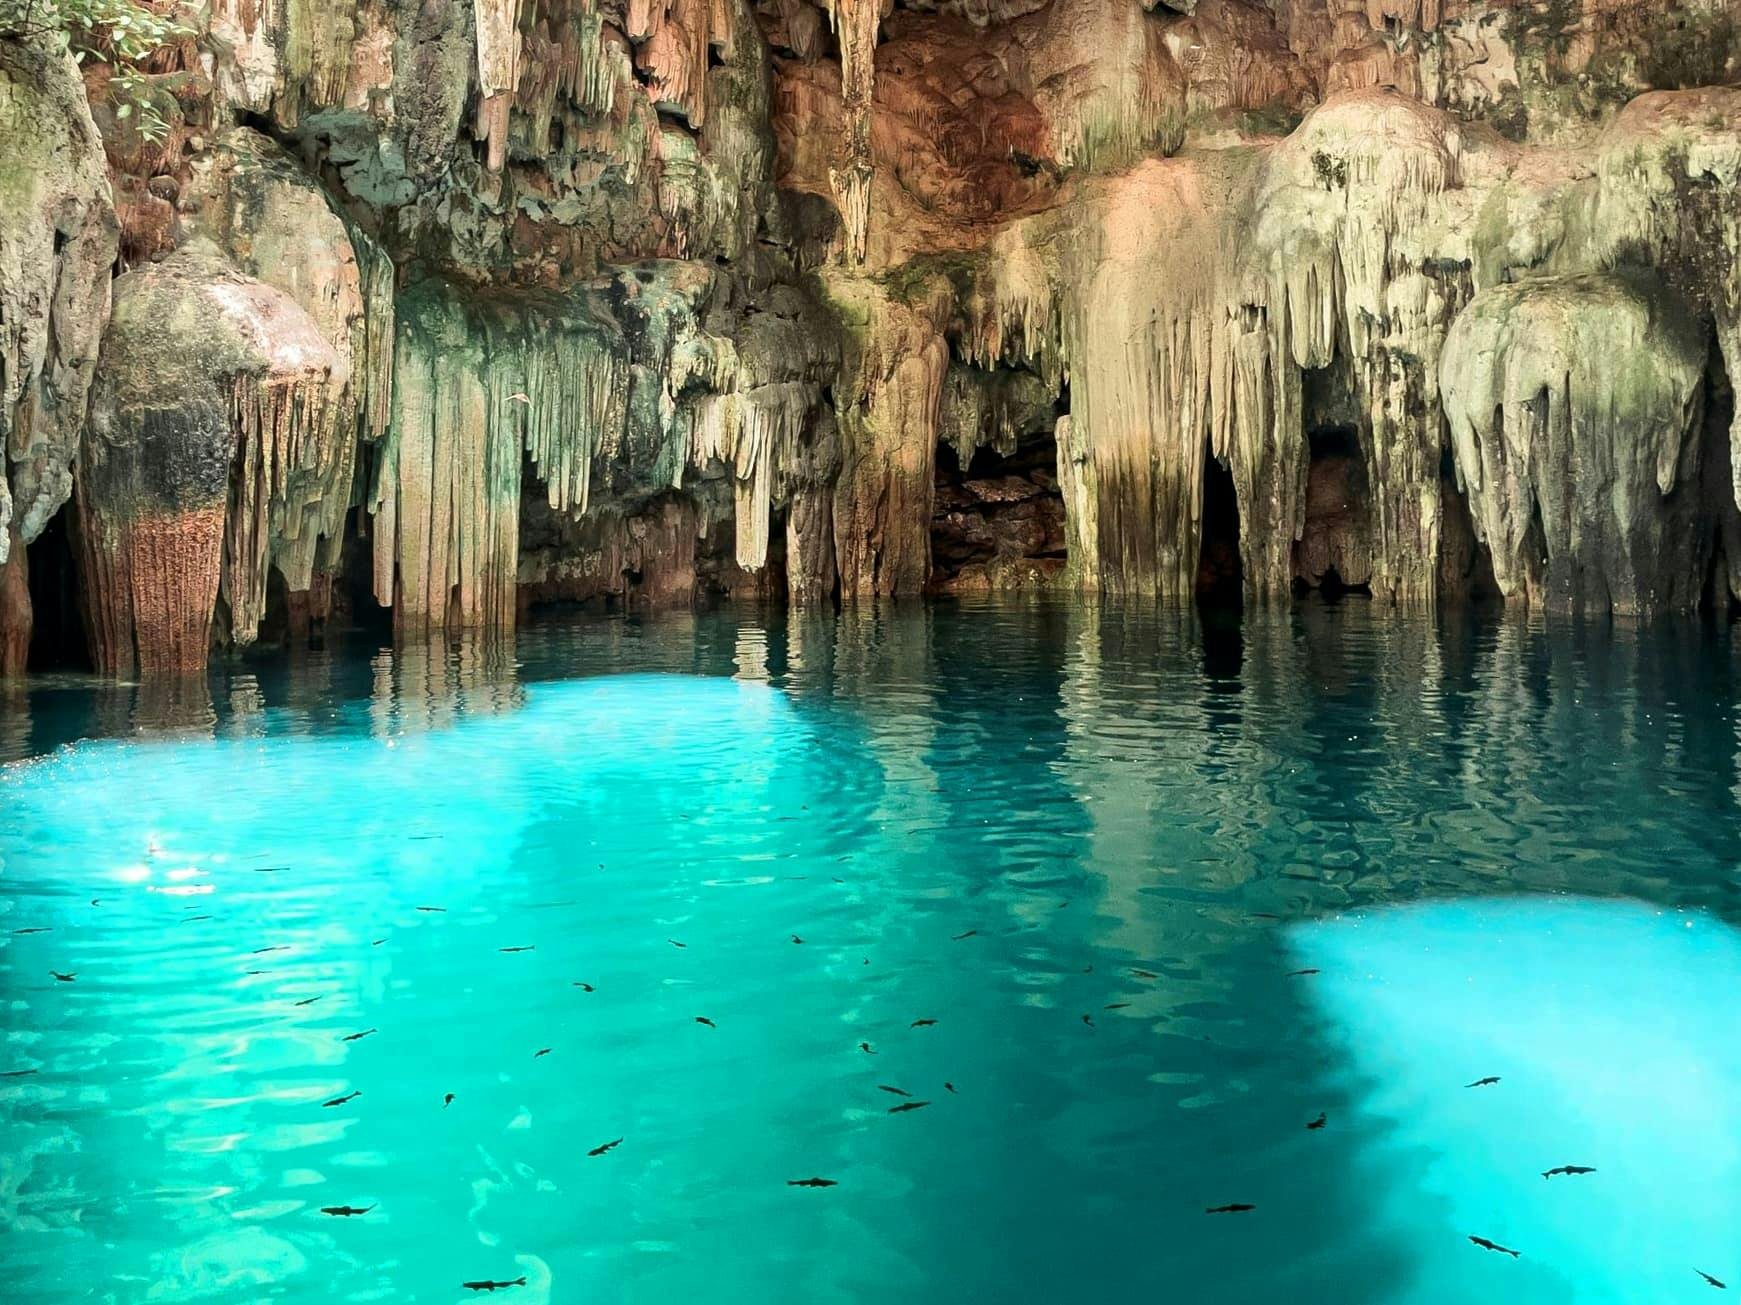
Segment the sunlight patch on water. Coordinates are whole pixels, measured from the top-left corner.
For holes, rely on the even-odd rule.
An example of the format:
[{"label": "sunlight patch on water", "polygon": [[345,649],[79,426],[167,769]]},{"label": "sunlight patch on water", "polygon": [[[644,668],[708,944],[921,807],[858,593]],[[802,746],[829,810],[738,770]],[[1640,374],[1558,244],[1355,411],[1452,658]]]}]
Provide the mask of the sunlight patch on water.
[{"label": "sunlight patch on water", "polygon": [[[1302,926],[1291,937],[1303,965],[1322,971],[1309,981],[1343,1051],[1348,1093],[1370,1137],[1359,1158],[1383,1218],[1413,1251],[1414,1281],[1395,1298],[1410,1302],[1491,1299],[1612,1302],[1671,1299],[1702,1290],[1697,1269],[1735,1285],[1741,1276],[1741,940],[1741,934],[1711,918],[1627,902],[1561,898],[1490,898],[1383,909]],[[1520,1251],[1518,1260],[1473,1246],[1472,1234]],[[1592,1175],[1542,1175],[1563,1165],[1594,1166]]]}]

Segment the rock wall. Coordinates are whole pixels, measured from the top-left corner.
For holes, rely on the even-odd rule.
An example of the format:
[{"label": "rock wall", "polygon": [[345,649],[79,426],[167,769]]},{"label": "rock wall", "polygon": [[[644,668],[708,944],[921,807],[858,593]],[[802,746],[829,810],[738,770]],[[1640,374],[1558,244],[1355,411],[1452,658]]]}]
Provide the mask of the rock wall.
[{"label": "rock wall", "polygon": [[1492,585],[1508,600],[1576,613],[1653,613],[1741,595],[1741,449],[1732,380],[1741,370],[1741,12],[1739,0],[1011,0],[297,0],[188,8],[147,0],[189,27],[122,78],[104,57],[75,64],[47,34],[0,26],[0,436],[0,673],[31,660],[30,546],[63,510],[77,545],[91,659],[101,669],[197,670],[208,656],[374,604],[404,633],[511,625],[529,605],[682,603],[729,596],[816,603],[969,588],[1056,588],[1181,598],[1232,583],[1252,600],[1331,583],[1422,606]]}]

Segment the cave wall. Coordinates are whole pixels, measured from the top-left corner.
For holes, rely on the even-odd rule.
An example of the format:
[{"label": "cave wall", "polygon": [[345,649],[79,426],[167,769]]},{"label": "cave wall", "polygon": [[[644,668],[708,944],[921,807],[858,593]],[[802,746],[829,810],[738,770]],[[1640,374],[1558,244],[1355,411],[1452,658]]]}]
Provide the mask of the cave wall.
[{"label": "cave wall", "polygon": [[[1581,614],[1675,611],[1741,588],[1724,541],[1741,537],[1741,454],[1728,382],[1741,366],[1741,0],[1146,0],[219,0],[197,11],[147,0],[190,26],[125,79],[101,58],[76,63],[40,32],[0,30],[0,673],[23,669],[31,639],[29,549],[68,502],[85,632],[99,668],[189,671],[272,630],[326,616],[334,595],[368,590],[403,633],[507,625],[539,603],[673,604],[731,595],[811,603],[970,588],[1052,588],[1185,598],[1203,581],[1205,540],[1248,599],[1280,598],[1331,573],[1388,601],[1427,605],[1487,574],[1507,600]],[[1238,565],[1205,508],[1232,483]],[[1340,451],[1314,458],[1332,376]]]}]

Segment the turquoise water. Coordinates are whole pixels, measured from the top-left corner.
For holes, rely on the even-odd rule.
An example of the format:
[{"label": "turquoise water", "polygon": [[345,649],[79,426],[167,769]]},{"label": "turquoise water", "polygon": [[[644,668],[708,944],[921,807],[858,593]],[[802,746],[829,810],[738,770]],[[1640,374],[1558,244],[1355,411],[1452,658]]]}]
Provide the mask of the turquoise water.
[{"label": "turquoise water", "polygon": [[[337,652],[228,668],[177,692],[49,679],[0,706],[0,1141],[0,1278],[9,1301],[963,1302],[1601,1302],[1715,1299],[1697,1271],[1741,1288],[1741,706],[1729,633],[1694,625],[1590,631],[1401,617],[1348,601],[1203,629],[1188,612],[953,605],[831,618],[737,615],[537,625],[507,648]],[[461,1284],[527,1280],[489,1295]]]}]

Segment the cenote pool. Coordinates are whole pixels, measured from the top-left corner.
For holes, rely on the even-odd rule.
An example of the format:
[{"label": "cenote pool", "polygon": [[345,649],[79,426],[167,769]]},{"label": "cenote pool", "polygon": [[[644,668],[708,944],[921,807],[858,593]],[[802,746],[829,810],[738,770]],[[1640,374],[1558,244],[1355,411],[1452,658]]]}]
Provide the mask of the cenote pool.
[{"label": "cenote pool", "polygon": [[1700,1271],[1741,1290],[1741,709],[1732,636],[1698,624],[1571,632],[1517,621],[1408,618],[1347,601],[1204,627],[1194,613],[1041,605],[943,606],[819,617],[750,614],[538,624],[507,647],[335,652],[227,668],[194,691],[42,681],[0,706],[0,1277],[13,1301],[966,1302],[1630,1302],[1719,1299]]}]

